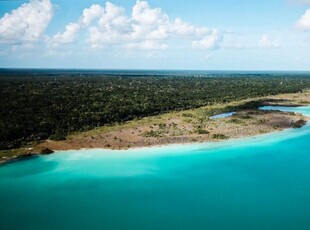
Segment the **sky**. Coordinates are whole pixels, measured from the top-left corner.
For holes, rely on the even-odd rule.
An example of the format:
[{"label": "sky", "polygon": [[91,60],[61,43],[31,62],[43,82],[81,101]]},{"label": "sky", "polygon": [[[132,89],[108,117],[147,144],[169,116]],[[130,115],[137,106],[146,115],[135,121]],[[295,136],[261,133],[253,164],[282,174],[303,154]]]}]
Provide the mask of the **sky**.
[{"label": "sky", "polygon": [[37,68],[102,69],[163,69],[186,70],[279,70],[310,71],[310,0],[190,0],[112,0],[108,1],[100,0],[5,0],[0,0],[0,68]]}]

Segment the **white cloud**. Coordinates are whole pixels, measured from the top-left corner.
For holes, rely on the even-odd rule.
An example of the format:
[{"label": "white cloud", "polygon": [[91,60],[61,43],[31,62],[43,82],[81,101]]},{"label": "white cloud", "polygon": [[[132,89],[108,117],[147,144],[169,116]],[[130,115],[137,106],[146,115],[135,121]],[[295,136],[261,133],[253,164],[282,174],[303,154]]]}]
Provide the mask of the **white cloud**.
[{"label": "white cloud", "polygon": [[28,3],[23,4],[18,8],[14,10],[10,13],[6,13],[0,20],[0,42],[4,43],[8,43],[33,42],[37,41],[39,39],[51,20],[53,15],[53,6],[50,0],[33,0]]},{"label": "white cloud", "polygon": [[168,37],[168,26],[169,20],[167,15],[163,14],[159,8],[151,9],[146,1],[137,1],[133,8],[131,17],[127,16],[124,8],[111,3],[107,2],[102,15],[98,22],[98,26],[93,26],[89,28],[89,42],[93,48],[104,47],[108,46],[112,44],[122,46],[127,49],[163,49],[167,47],[165,41]]},{"label": "white cloud", "polygon": [[162,50],[167,48],[168,47],[167,44],[163,44],[159,42],[152,40],[146,40],[146,41],[134,43],[130,43],[125,45],[125,48],[130,49],[150,50]]},{"label": "white cloud", "polygon": [[302,17],[297,21],[296,25],[297,29],[304,31],[310,31],[310,9],[307,9]]},{"label": "white cloud", "polygon": [[260,40],[259,39],[258,46],[260,48],[279,48],[279,44],[278,44],[275,42],[271,41],[267,34],[264,34]]},{"label": "white cloud", "polygon": [[81,28],[89,26],[92,23],[94,19],[99,18],[101,17],[104,11],[104,9],[99,5],[98,4],[94,4],[89,8],[84,9],[81,17],[78,22],[73,23],[69,23],[65,28],[65,31],[61,33],[62,32],[59,32],[50,39],[48,39],[51,43],[53,47],[56,47],[61,44],[67,44],[71,43],[75,41]]},{"label": "white cloud", "polygon": [[93,19],[98,18],[102,16],[104,10],[100,5],[96,4],[95,4],[88,8],[84,9],[83,11],[83,15],[81,21],[82,24],[85,25],[90,25],[93,20]]},{"label": "white cloud", "polygon": [[[84,10],[83,14],[78,22],[69,24],[66,28],[65,32],[56,34],[53,38],[55,43],[69,43],[74,41],[80,29],[85,27],[88,31],[88,41],[92,48],[98,48],[109,47],[113,45],[120,46],[126,49],[166,49],[169,39],[179,39],[188,40],[196,48],[213,50],[219,48],[222,41],[222,35],[218,30],[205,27],[198,27],[189,23],[185,22],[178,18],[172,21],[170,20],[168,15],[162,12],[161,8],[151,8],[147,1],[142,1],[138,0],[132,9],[130,16],[127,15],[124,8],[106,1],[105,8],[98,5],[93,5],[89,8]],[[73,30],[72,25],[81,25],[74,28],[77,30]]]},{"label": "white cloud", "polygon": [[193,45],[195,48],[202,49],[206,49],[211,50],[218,49],[223,39],[221,34],[216,30],[214,30],[209,36],[203,37],[203,38],[199,40],[193,41]]},{"label": "white cloud", "polygon": [[[98,26],[90,28],[90,41],[92,45],[99,45],[98,43],[102,43],[100,45],[104,46],[110,43],[118,43],[127,40],[132,32],[132,28],[128,18],[127,17],[124,9],[109,2],[107,2],[105,7],[104,12],[98,22]],[[91,36],[95,35],[95,37]]]},{"label": "white cloud", "polygon": [[61,33],[57,33],[57,34],[53,36],[52,41],[54,45],[63,44],[65,44],[72,43],[76,38],[81,26],[79,24],[75,23],[71,23],[67,25],[65,29],[65,32]]},{"label": "white cloud", "polygon": [[131,35],[133,39],[141,39],[162,40],[168,38],[169,17],[162,12],[160,8],[150,8],[149,4],[145,1],[137,1],[135,6],[133,7],[132,14],[132,19],[130,19],[133,30]]},{"label": "white cloud", "polygon": [[186,22],[182,21],[182,19],[178,18],[176,19],[175,19],[170,29],[172,33],[174,33],[182,38],[186,38],[191,36],[191,35],[195,34],[196,31],[195,26],[192,25]]}]

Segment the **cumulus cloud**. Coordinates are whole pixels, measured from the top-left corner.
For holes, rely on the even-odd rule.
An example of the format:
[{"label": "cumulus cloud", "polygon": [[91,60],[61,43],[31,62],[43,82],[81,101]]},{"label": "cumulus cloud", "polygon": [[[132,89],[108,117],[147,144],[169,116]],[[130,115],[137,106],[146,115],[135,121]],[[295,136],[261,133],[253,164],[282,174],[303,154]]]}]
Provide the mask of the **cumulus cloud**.
[{"label": "cumulus cloud", "polygon": [[57,33],[57,34],[53,36],[52,40],[53,40],[54,45],[62,44],[66,44],[71,43],[76,39],[77,33],[78,33],[80,29],[80,25],[76,23],[71,23],[67,25],[65,29],[65,32],[61,33]]},{"label": "cumulus cloud", "polygon": [[220,41],[221,43],[223,39],[221,34],[216,30],[213,30],[209,36],[205,36],[201,39],[199,40],[193,41],[193,45],[195,48],[202,49],[206,49],[211,50],[218,49],[220,44]]},{"label": "cumulus cloud", "polygon": [[261,38],[258,43],[258,46],[261,48],[279,48],[279,44],[278,44],[275,42],[271,41],[267,34],[264,34]]},{"label": "cumulus cloud", "polygon": [[[133,7],[130,15],[128,16],[124,8],[106,1],[105,7],[98,5],[93,5],[89,8],[84,10],[82,15],[78,22],[69,24],[66,28],[65,32],[56,34],[53,38],[55,43],[68,43],[73,42],[75,38],[78,34],[79,30],[83,28],[88,30],[88,41],[93,48],[107,47],[113,45],[121,46],[127,49],[167,49],[169,39],[181,39],[190,41],[195,48],[213,50],[219,48],[222,41],[222,35],[218,30],[205,27],[199,27],[183,21],[179,18],[172,20],[159,8],[151,8],[147,1],[142,1],[138,0]],[[77,25],[73,31],[72,25]]]},{"label": "cumulus cloud", "polygon": [[74,23],[70,23],[65,27],[65,31],[63,32],[59,32],[50,39],[49,40],[51,43],[53,47],[55,47],[61,44],[68,44],[73,42],[77,39],[79,32],[82,27],[85,27],[90,26],[94,19],[99,18],[102,16],[104,10],[100,5],[96,4],[95,4],[88,8],[84,9],[81,17],[78,21]]},{"label": "cumulus cloud", "polygon": [[88,8],[84,9],[83,11],[83,15],[81,21],[82,24],[85,25],[89,25],[94,20],[92,19],[98,18],[102,16],[104,10],[100,5],[96,4],[95,4]]},{"label": "cumulus cloud", "polygon": [[310,9],[307,9],[302,17],[297,21],[296,25],[297,29],[304,31],[310,31]]},{"label": "cumulus cloud", "polygon": [[33,0],[28,3],[24,3],[18,8],[14,10],[10,13],[6,13],[0,20],[0,42],[5,43],[9,43],[34,42],[39,39],[51,20],[53,15],[53,6],[50,0]]}]

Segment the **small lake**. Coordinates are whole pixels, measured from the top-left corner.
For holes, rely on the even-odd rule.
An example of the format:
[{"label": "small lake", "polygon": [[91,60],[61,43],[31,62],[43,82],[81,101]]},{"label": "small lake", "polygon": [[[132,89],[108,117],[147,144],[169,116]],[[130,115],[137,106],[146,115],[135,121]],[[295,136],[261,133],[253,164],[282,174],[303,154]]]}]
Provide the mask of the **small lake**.
[{"label": "small lake", "polygon": [[[112,230],[156,230],[160,229],[175,230],[185,229],[190,230],[204,229],[213,230],[226,230],[299,229],[310,229],[310,124],[299,129],[291,129],[280,132],[243,139],[230,140],[219,143],[210,143],[179,145],[161,147],[133,149],[126,151],[96,150],[67,151],[0,166],[0,230],[52,230],[56,229],[93,230],[97,229]],[[266,107],[262,109],[277,109],[294,111],[310,115],[310,107],[292,108]]]},{"label": "small lake", "polygon": [[235,112],[227,112],[229,113],[224,113],[216,115],[209,117],[212,119],[217,119],[230,117],[234,115],[235,114],[237,113]]}]

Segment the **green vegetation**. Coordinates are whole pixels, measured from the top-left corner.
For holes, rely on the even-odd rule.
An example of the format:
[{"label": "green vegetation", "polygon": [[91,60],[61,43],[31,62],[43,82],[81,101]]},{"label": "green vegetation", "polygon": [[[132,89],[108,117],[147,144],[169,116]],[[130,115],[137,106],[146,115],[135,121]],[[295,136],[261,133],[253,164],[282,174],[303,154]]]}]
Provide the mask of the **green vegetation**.
[{"label": "green vegetation", "polygon": [[299,120],[295,122],[293,126],[293,128],[300,128],[306,124],[307,122],[304,120]]},{"label": "green vegetation", "polygon": [[209,131],[202,129],[197,129],[194,131],[198,134],[209,134]]},{"label": "green vegetation", "polygon": [[[250,98],[285,93],[294,93],[310,87],[310,78],[306,76],[244,75],[240,76],[232,75],[206,77],[176,76],[111,76],[70,74],[49,74],[42,72],[39,76],[28,73],[0,73],[0,150],[9,149],[18,147],[33,141],[39,141],[49,138],[55,140],[64,140],[69,133],[88,130],[105,125],[119,123],[152,115],[161,114],[171,111],[191,109],[200,107]],[[207,133],[206,122],[212,111],[202,109],[198,112],[195,126],[197,133]],[[167,127],[162,124],[158,131],[150,131],[149,136],[155,136],[164,134]],[[190,122],[194,117],[189,113],[184,113],[182,117]],[[179,135],[183,131],[175,130],[175,136]],[[245,106],[257,106],[260,102]]]},{"label": "green vegetation", "polygon": [[161,132],[159,131],[150,130],[150,131],[143,132],[145,133],[143,135],[146,137],[161,137]]},{"label": "green vegetation", "polygon": [[160,123],[159,125],[158,123],[158,128],[156,124],[155,126],[157,127],[150,126],[151,129],[155,128],[156,130],[145,131],[142,135],[145,137],[162,137],[168,134],[169,134],[172,136],[180,136],[184,135],[189,131],[179,128],[178,128],[177,124],[173,123],[168,125]]},{"label": "green vegetation", "polygon": [[214,134],[213,137],[214,139],[218,139],[223,140],[224,139],[228,139],[228,137],[222,134]]},{"label": "green vegetation", "polygon": [[227,123],[241,124],[244,124],[244,121],[236,118],[233,118],[227,121]]},{"label": "green vegetation", "polygon": [[41,153],[41,154],[46,155],[54,153],[54,151],[48,148],[46,148],[42,150]]}]

